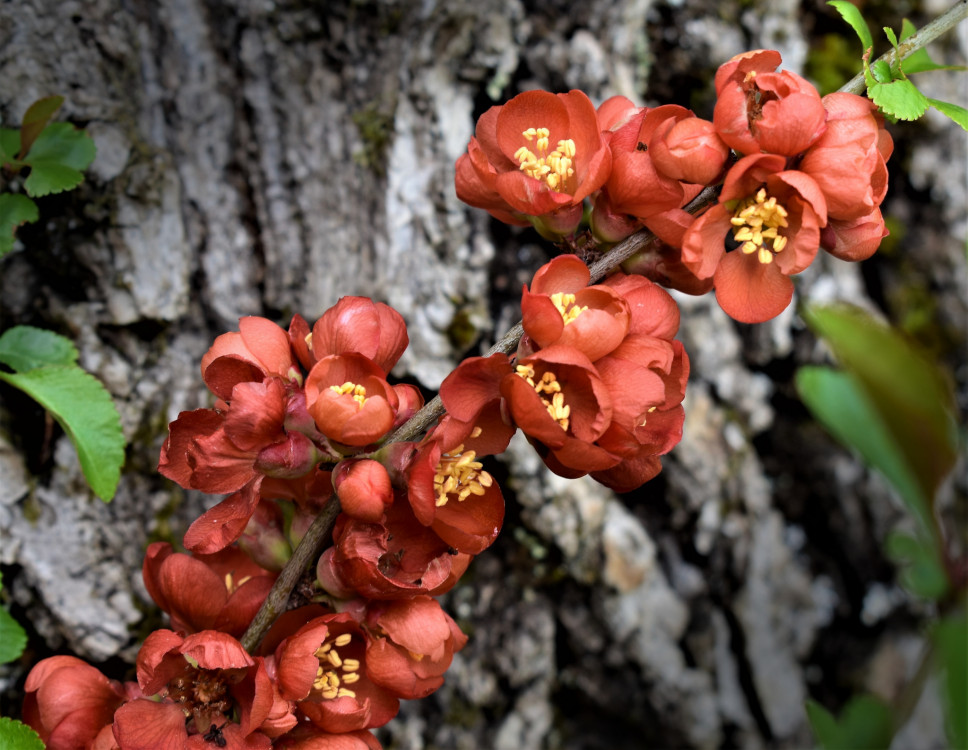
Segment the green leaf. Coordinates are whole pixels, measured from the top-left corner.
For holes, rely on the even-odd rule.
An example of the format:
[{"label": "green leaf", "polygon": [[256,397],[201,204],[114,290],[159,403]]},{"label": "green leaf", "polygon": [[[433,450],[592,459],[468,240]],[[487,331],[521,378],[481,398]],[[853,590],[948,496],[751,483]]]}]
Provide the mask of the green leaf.
[{"label": "green leaf", "polygon": [[877,82],[886,83],[890,83],[894,78],[893,74],[889,65],[885,60],[877,59],[871,67],[874,78]]},{"label": "green leaf", "polygon": [[10,718],[0,717],[0,746],[5,750],[44,750],[45,746],[37,733],[27,725]]},{"label": "green leaf", "polygon": [[960,106],[951,103],[929,98],[928,100],[929,104],[940,111],[968,132],[968,110]]},{"label": "green leaf", "polygon": [[98,380],[78,366],[45,366],[22,373],[0,373],[0,378],[28,394],[44,407],[59,423],[75,445],[84,475],[96,495],[106,502],[112,498],[117,487],[124,458],[125,443],[118,413],[108,392]]},{"label": "green leaf", "polygon": [[25,182],[25,189],[30,196],[40,196],[72,189],[78,185],[83,179],[81,172],[89,166],[96,156],[96,148],[93,141],[85,131],[77,129],[69,123],[52,123],[40,134],[27,155],[23,160],[31,166],[31,173]]},{"label": "green leaf", "polygon": [[904,588],[925,599],[938,601],[943,598],[950,588],[948,576],[938,550],[931,541],[926,542],[901,532],[895,532],[888,535],[885,544],[885,552],[892,561],[900,567],[899,581]]},{"label": "green leaf", "polygon": [[922,524],[930,523],[930,499],[924,493],[903,454],[862,384],[852,374],[824,367],[804,366],[797,371],[795,382],[800,397],[816,418],[839,442],[859,453],[865,464],[880,472],[889,481]]},{"label": "green leaf", "polygon": [[855,696],[846,705],[839,720],[816,701],[806,701],[806,711],[811,727],[824,750],[887,750],[891,742],[893,731],[893,715],[890,707],[872,696]]},{"label": "green leaf", "polygon": [[0,607],[0,664],[13,661],[20,657],[27,643],[27,637],[23,628],[9,613],[6,609]]},{"label": "green leaf", "polygon": [[20,194],[4,193],[0,195],[0,258],[12,250],[14,237],[16,230],[20,225],[37,221],[39,214],[36,204],[28,197]]},{"label": "green leaf", "polygon": [[936,648],[937,664],[943,676],[942,693],[946,709],[949,736],[952,748],[968,748],[968,666],[968,621],[962,613],[959,617],[951,617],[936,624],[932,633],[932,639]]},{"label": "green leaf", "polygon": [[827,4],[833,6],[841,15],[846,22],[854,29],[862,43],[864,53],[873,47],[873,42],[869,27],[856,6],[846,0],[831,0]]},{"label": "green leaf", "polygon": [[886,35],[894,48],[896,49],[898,45],[898,41],[894,31],[889,27],[882,27]]},{"label": "green leaf", "polygon": [[49,96],[36,101],[28,108],[23,117],[21,127],[21,149],[24,154],[28,152],[38,137],[45,128],[53,115],[60,107],[64,100],[62,96]]},{"label": "green leaf", "polygon": [[0,335],[0,362],[7,365],[16,372],[22,372],[48,365],[68,365],[76,363],[79,352],[70,340],[51,331],[30,326],[14,326]]},{"label": "green leaf", "polygon": [[902,42],[915,34],[917,30],[916,26],[908,19],[905,17],[902,21],[901,33],[899,39]]},{"label": "green leaf", "polygon": [[[911,54],[903,61],[902,66],[906,75],[933,70],[964,70],[966,66],[941,65],[934,62],[930,57],[926,48],[921,48]],[[902,30],[899,40],[902,42],[915,34],[917,29],[907,18],[902,21]]]},{"label": "green leaf", "polygon": [[0,164],[8,164],[17,161],[16,158],[20,150],[20,131],[15,129],[10,129],[4,128],[0,130]]},{"label": "green leaf", "polygon": [[[851,377],[859,409],[876,415],[883,428],[883,435],[857,436],[857,428],[850,428],[859,449],[866,441],[868,453],[875,449],[878,456],[876,467],[888,477],[928,532],[935,533],[931,504],[938,487],[951,470],[958,455],[958,444],[952,388],[944,373],[898,333],[860,309],[846,305],[806,306],[802,314],[811,329],[829,344],[834,354]],[[841,398],[850,398],[850,394],[841,393]],[[845,421],[834,415],[831,419]]]},{"label": "green leaf", "polygon": [[876,83],[868,88],[868,95],[884,113],[901,120],[915,120],[921,117],[929,105],[927,98],[908,80],[895,80],[888,83]]}]

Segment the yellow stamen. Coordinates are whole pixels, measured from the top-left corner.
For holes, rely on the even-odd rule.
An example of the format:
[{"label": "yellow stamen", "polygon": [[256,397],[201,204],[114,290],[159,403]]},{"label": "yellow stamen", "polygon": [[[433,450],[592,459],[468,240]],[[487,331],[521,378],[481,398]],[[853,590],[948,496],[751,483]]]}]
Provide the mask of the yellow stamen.
[{"label": "yellow stamen", "polygon": [[528,176],[542,181],[551,189],[557,192],[566,192],[569,179],[575,174],[574,165],[576,146],[572,139],[559,140],[556,149],[548,154],[550,133],[548,128],[529,128],[521,133],[529,144],[533,142],[536,151],[532,151],[528,146],[522,146],[515,152],[514,157],[519,163],[520,169]]},{"label": "yellow stamen", "polygon": [[736,208],[730,222],[733,226],[733,239],[740,244],[739,250],[745,254],[757,254],[758,261],[763,264],[771,264],[775,255],[783,250],[788,241],[788,237],[779,234],[780,229],[788,227],[788,211],[772,196],[768,198],[765,188],[761,188],[754,197],[742,201]]},{"label": "yellow stamen", "polygon": [[558,310],[561,315],[565,325],[569,324],[579,317],[589,307],[576,305],[576,295],[568,293],[556,293],[549,296],[552,302]]},{"label": "yellow stamen", "polygon": [[233,574],[230,572],[225,575],[224,582],[228,593],[233,593],[246,582],[251,579],[251,576],[245,576],[237,581],[234,580]]},{"label": "yellow stamen", "polygon": [[358,659],[348,658],[344,659],[337,653],[337,648],[343,648],[351,642],[353,637],[351,633],[344,633],[320,645],[315,654],[319,661],[313,686],[325,700],[340,697],[355,697],[357,693],[342,686],[357,682],[360,678],[359,670],[361,665]]},{"label": "yellow stamen", "polygon": [[451,495],[456,494],[460,503],[472,495],[479,496],[484,495],[486,491],[493,483],[493,479],[489,473],[483,470],[482,462],[476,461],[476,451],[463,452],[463,444],[448,453],[442,454],[437,465],[434,478],[434,488],[437,495],[436,507],[445,506]]},{"label": "yellow stamen", "polygon": [[[554,372],[547,371],[535,382],[536,373],[533,367],[529,365],[518,365],[515,372],[535,389],[550,415],[566,432],[570,423],[570,407],[564,403],[564,395],[560,384],[557,380]],[[551,395],[550,400],[546,394]]]},{"label": "yellow stamen", "polygon": [[362,408],[366,401],[366,390],[364,386],[356,384],[349,380],[340,386],[334,385],[329,388],[340,395],[351,394],[354,401]]}]

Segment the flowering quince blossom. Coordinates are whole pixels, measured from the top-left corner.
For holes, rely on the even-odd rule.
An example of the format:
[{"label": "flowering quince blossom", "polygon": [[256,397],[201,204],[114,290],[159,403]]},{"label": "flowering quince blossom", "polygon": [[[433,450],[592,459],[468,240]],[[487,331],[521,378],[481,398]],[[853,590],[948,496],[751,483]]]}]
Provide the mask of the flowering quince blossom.
[{"label": "flowering quince blossom", "polygon": [[107,750],[116,747],[112,727],[115,710],[125,702],[141,696],[140,688],[134,683],[121,684],[104,676],[100,671],[75,657],[62,655],[43,659],[34,666],[27,678],[24,688],[26,694],[22,712],[24,722],[36,731],[48,750]]},{"label": "flowering quince blossom", "polygon": [[138,684],[146,697],[130,701],[116,710],[114,718],[114,735],[123,750],[154,750],[165,747],[210,747],[215,738],[222,737],[216,745],[234,748],[270,748],[272,738],[283,734],[297,724],[291,705],[282,697],[270,678],[263,657],[251,657],[233,637],[217,631],[204,631],[183,637],[169,630],[156,630],[148,636],[137,658]]},{"label": "flowering quince blossom", "polygon": [[601,187],[611,169],[611,155],[602,136],[593,104],[583,92],[574,90],[564,94],[535,91],[521,93],[503,105],[492,107],[480,117],[466,153],[456,163],[456,192],[461,201],[486,210],[501,221],[521,226],[531,223],[547,237],[567,235],[577,227],[582,215],[582,201]]}]

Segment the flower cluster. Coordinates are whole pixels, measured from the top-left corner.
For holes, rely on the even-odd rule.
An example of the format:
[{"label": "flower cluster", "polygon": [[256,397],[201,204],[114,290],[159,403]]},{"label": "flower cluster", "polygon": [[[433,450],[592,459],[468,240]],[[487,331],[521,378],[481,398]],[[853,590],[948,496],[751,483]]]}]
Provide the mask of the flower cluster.
[{"label": "flower cluster", "polygon": [[[514,226],[533,224],[544,236],[560,239],[576,232],[582,219],[582,202],[587,198],[591,206],[589,225],[596,242],[608,246],[647,226],[658,239],[625,269],[689,294],[703,294],[714,287],[720,307],[735,320],[751,323],[773,319],[789,305],[794,287],[790,277],[807,269],[821,247],[843,261],[869,258],[887,232],[879,207],[887,191],[887,162],[894,145],[871,101],[861,96],[836,92],[822,98],[810,83],[790,71],[776,71],[782,59],[777,51],[763,50],[741,54],[719,68],[715,80],[717,99],[711,122],[680,106],[638,107],[624,97],[613,97],[596,109],[580,90],[558,95],[531,90],[485,112],[466,152],[457,162],[457,194],[465,201]],[[722,185],[717,204],[696,218],[683,209],[704,187]]]}]

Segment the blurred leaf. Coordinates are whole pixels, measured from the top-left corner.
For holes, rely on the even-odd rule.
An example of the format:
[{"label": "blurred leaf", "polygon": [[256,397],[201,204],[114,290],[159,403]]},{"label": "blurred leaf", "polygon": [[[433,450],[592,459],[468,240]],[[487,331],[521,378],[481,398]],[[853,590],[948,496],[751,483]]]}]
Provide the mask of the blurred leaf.
[{"label": "blurred leaf", "polygon": [[31,172],[24,184],[25,189],[30,196],[41,196],[73,189],[83,180],[82,170],[86,169],[96,156],[95,144],[85,131],[77,129],[69,123],[52,123],[40,134],[27,155],[23,160],[31,167]]},{"label": "blurred leaf", "polygon": [[897,119],[910,121],[920,118],[926,110],[929,104],[927,99],[909,80],[895,80],[887,83],[878,82],[868,86],[868,95],[875,104],[885,113]]},{"label": "blurred leaf", "polygon": [[940,111],[968,132],[968,110],[960,106],[951,103],[929,98],[928,103]]},{"label": "blurred leaf", "polygon": [[37,733],[30,727],[16,720],[0,716],[0,746],[5,750],[44,750],[45,746]]},{"label": "blurred leaf", "polygon": [[120,469],[124,460],[125,440],[121,429],[120,418],[109,393],[97,379],[79,367],[62,365],[42,367],[19,373],[0,373],[0,379],[25,392],[44,407],[59,423],[75,445],[84,475],[96,495],[106,502],[112,498],[120,478]]},{"label": "blurred leaf", "polygon": [[34,102],[24,114],[21,126],[21,153],[25,154],[30,151],[31,147],[45,128],[53,115],[60,107],[64,101],[63,97],[55,95],[43,98]]},{"label": "blurred leaf", "polygon": [[0,664],[8,663],[19,658],[27,644],[27,637],[23,628],[9,613],[6,609],[0,607]]},{"label": "blurred leaf", "polygon": [[903,587],[922,598],[935,601],[943,598],[950,588],[948,576],[937,549],[933,543],[921,540],[901,532],[894,532],[888,535],[885,544],[885,551],[889,558],[900,568],[899,581]]},{"label": "blurred leaf", "polygon": [[32,200],[24,195],[8,193],[2,193],[0,197],[0,258],[12,250],[16,229],[22,224],[35,222],[39,216],[38,208]]},{"label": "blurred leaf", "polygon": [[824,750],[886,750],[890,745],[893,733],[893,717],[891,709],[881,701],[871,696],[855,696],[848,702],[838,720],[822,706],[814,701],[807,701],[806,710],[811,727]]},{"label": "blurred leaf", "polygon": [[889,27],[882,27],[886,35],[894,48],[896,49],[898,45],[898,40],[893,30]]},{"label": "blurred leaf", "polygon": [[[847,445],[854,447],[892,482],[910,509],[934,539],[935,533],[932,504],[937,488],[951,470],[957,457],[957,437],[952,390],[942,373],[896,331],[857,308],[845,305],[806,306],[802,314],[811,329],[827,342],[851,379],[839,379],[824,375],[818,391],[808,394],[810,408],[818,407],[826,416],[825,423],[836,424]],[[878,435],[863,434],[826,403],[824,387],[830,387],[842,410],[851,410],[851,400],[855,403],[854,418],[867,420],[869,430],[877,429]]]},{"label": "blurred leaf", "polygon": [[75,363],[78,358],[78,351],[70,340],[51,331],[30,326],[14,326],[0,335],[0,362],[7,365],[16,372],[22,372],[46,365],[67,365]]},{"label": "blurred leaf", "polygon": [[936,650],[938,666],[943,676],[942,691],[945,704],[949,735],[952,748],[968,748],[968,620],[962,615],[946,619],[936,624],[932,633],[932,637]]},{"label": "blurred leaf", "polygon": [[827,4],[834,7],[841,15],[846,22],[854,29],[862,43],[864,53],[873,46],[872,37],[868,26],[857,7],[846,0],[831,0]]},{"label": "blurred leaf", "polygon": [[10,129],[4,128],[0,130],[0,164],[7,164],[15,161],[20,148],[20,131],[15,129]]},{"label": "blurred leaf", "polygon": [[[939,65],[930,58],[926,48],[922,47],[911,54],[903,61],[902,67],[906,75],[933,70],[964,70],[966,66]],[[915,34],[917,29],[906,17],[902,23],[902,29],[899,41],[903,42]]]}]

